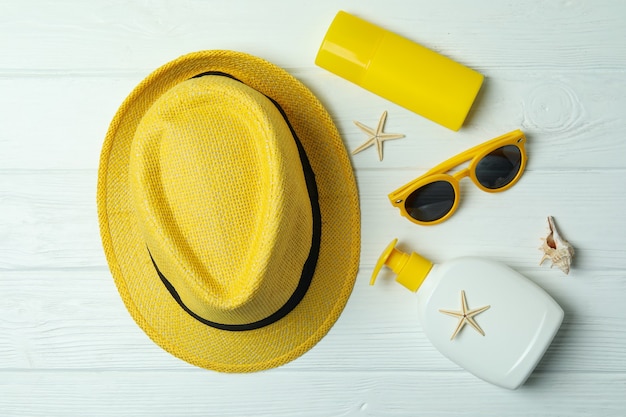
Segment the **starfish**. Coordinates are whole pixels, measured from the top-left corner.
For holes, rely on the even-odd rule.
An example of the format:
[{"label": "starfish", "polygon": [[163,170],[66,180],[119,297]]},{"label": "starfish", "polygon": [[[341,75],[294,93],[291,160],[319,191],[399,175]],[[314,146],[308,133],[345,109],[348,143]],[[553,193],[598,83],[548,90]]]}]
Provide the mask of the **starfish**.
[{"label": "starfish", "polygon": [[456,336],[466,324],[469,324],[484,337],[485,333],[476,322],[473,317],[486,310],[490,308],[489,305],[482,307],[474,309],[469,310],[467,304],[465,295],[465,291],[461,290],[461,311],[456,311],[440,309],[439,311],[444,314],[456,317],[460,320],[459,321],[457,327],[452,335],[450,340],[453,340]]},{"label": "starfish", "polygon": [[387,111],[384,111],[378,123],[376,130],[366,126],[357,121],[354,121],[355,125],[358,127],[369,136],[367,141],[355,149],[352,153],[353,155],[371,146],[375,143],[376,144],[380,162],[383,158],[382,141],[402,138],[406,135],[401,134],[383,133],[383,129],[387,115]]}]

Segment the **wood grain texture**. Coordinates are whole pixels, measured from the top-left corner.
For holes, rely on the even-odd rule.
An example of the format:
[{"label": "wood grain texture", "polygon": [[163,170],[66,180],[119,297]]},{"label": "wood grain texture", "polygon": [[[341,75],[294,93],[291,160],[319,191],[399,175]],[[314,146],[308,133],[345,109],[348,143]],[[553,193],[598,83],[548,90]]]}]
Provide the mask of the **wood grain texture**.
[{"label": "wood grain texture", "polygon": [[[620,0],[538,0],[466,2],[460,0],[360,2],[355,0],[302,2],[237,0],[61,1],[25,0],[18,2],[0,1],[0,406],[0,416],[338,416],[626,416],[626,222],[625,217],[626,109],[626,4]],[[304,356],[278,369],[250,375],[224,375],[192,367],[158,348],[133,322],[118,295],[101,248],[95,198],[100,149],[110,121],[124,98],[150,71],[181,54],[202,49],[233,49],[253,53],[285,68],[312,89],[331,113],[350,152],[365,140],[354,119],[373,127],[384,110],[389,112],[385,131],[405,133],[405,139],[385,143],[382,163],[372,148],[353,157],[362,210],[362,257],[356,285],[343,315],[325,338]],[[415,317],[416,299],[383,272],[374,288],[367,285],[378,253],[396,236],[406,250],[417,250],[437,263],[467,254],[507,263],[549,292],[565,310],[565,322],[528,383],[512,392],[482,382],[441,356],[428,341]],[[486,81],[463,129],[454,133],[316,67],[312,61],[328,25],[338,9],[347,10],[438,51],[484,73]],[[485,194],[464,179],[461,207],[449,221],[434,227],[418,227],[402,218],[386,199],[389,192],[446,158],[517,127],[527,132],[529,161],[525,175],[513,189],[501,194]],[[540,263],[539,239],[547,233],[546,216],[553,215],[562,234],[576,247],[576,259],[569,277]]]},{"label": "wood grain texture", "polygon": [[[623,410],[623,388],[626,378],[623,374],[536,374],[518,391],[511,392],[487,384],[477,383],[472,376],[462,372],[292,372],[275,370],[251,375],[215,375],[208,379],[203,372],[133,372],[123,371],[101,372],[35,372],[31,373],[5,372],[0,377],[0,385],[6,394],[0,398],[0,408],[7,416],[22,415],[44,417],[52,414],[102,416],[118,415],[131,417],[184,415],[189,416],[246,416],[289,417],[295,415],[306,417],[328,416],[333,417],[431,415],[471,415],[492,416],[567,415],[572,417],[595,415],[619,415]],[[592,383],[603,395],[585,389]],[[563,400],[567,402],[567,414],[563,414],[564,408]]]}]

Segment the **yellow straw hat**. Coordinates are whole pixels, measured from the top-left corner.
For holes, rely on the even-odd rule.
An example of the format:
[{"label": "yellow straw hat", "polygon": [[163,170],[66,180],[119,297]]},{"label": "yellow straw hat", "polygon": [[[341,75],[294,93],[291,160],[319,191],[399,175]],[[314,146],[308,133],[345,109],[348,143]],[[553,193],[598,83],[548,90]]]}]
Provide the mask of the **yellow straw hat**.
[{"label": "yellow straw hat", "polygon": [[358,268],[360,245],[360,218],[356,185],[347,152],[327,111],[305,86],[279,67],[256,57],[232,51],[203,51],[182,56],[153,72],[129,95],[114,117],[104,142],[99,169],[97,198],[101,235],[109,266],[123,301],[136,322],[154,342],[172,354],[197,366],[224,372],[252,372],[279,366],[304,354],[327,333],[341,313],[352,290]]}]

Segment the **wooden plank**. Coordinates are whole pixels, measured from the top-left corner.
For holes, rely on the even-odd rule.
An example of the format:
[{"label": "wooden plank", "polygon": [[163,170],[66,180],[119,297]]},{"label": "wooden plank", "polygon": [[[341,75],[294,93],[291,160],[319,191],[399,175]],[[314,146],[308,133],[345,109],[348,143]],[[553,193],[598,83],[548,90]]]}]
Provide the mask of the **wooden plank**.
[{"label": "wooden plank", "polygon": [[[134,323],[125,309],[107,270],[70,270],[48,271],[32,271],[2,272],[0,285],[0,372],[10,370],[44,370],[55,371],[88,369],[92,370],[129,369],[147,371],[193,369],[190,365],[174,358],[151,342]],[[416,299],[413,294],[382,276],[375,287],[368,286],[371,269],[362,268],[347,306],[339,320],[326,337],[308,353],[283,368],[299,372],[344,370],[348,371],[377,370],[447,372],[460,369],[445,358],[428,341],[416,316]],[[626,332],[621,323],[626,312],[622,299],[626,272],[585,272],[566,278],[553,271],[545,270],[525,273],[554,297],[565,310],[564,324],[538,368],[539,372],[626,372]]]},{"label": "wooden plank", "polygon": [[329,1],[311,2],[304,4],[275,0],[259,2],[234,2],[190,0],[172,6],[168,1],[136,2],[113,0],[94,2],[57,1],[53,3],[27,0],[2,3],[0,11],[0,26],[7,36],[3,38],[0,68],[12,72],[71,69],[94,71],[151,68],[186,52],[204,49],[234,49],[255,53],[285,67],[311,66],[327,27],[340,7],[445,54],[467,65],[483,70],[498,68],[566,70],[620,70],[626,63],[626,46],[617,40],[626,36],[620,13],[606,12],[621,7],[620,0],[605,0],[590,2],[544,3],[528,0],[513,2],[490,2],[486,8],[472,3],[447,0],[436,3],[424,1],[371,3],[366,7],[348,4],[341,6]]},{"label": "wooden plank", "polygon": [[[348,150],[352,151],[367,138],[353,123],[354,119],[374,127],[384,109],[389,112],[386,131],[404,133],[406,138],[384,144],[384,161],[379,162],[373,147],[352,158],[355,169],[398,169],[420,171],[425,170],[463,150],[514,129],[522,128],[528,135],[529,169],[609,169],[622,168],[626,159],[626,129],[621,119],[622,114],[613,110],[626,107],[626,95],[617,93],[626,82],[626,73],[605,73],[599,85],[596,74],[563,74],[516,72],[498,73],[486,81],[485,90],[477,101],[465,127],[459,132],[453,132],[389,102],[335,76],[312,69],[291,71],[316,93],[334,118]],[[0,170],[13,169],[95,169],[98,165],[100,150],[109,124],[122,101],[150,70],[131,75],[63,76],[43,76],[19,78],[0,78],[0,112],[4,116],[0,127]]]},{"label": "wooden plank", "polygon": [[[626,270],[626,247],[622,244],[626,221],[620,210],[626,203],[623,187],[620,177],[610,170],[588,170],[529,171],[514,188],[499,194],[483,193],[468,180],[463,181],[461,205],[456,214],[443,224],[430,227],[418,226],[401,217],[398,210],[388,202],[386,194],[413,177],[414,173],[400,170],[362,170],[357,172],[360,193],[362,220],[362,266],[371,267],[381,251],[391,239],[397,236],[406,248],[420,252],[438,263],[457,256],[475,255],[497,259],[517,268],[539,268],[541,238],[547,235],[546,215],[554,215],[563,235],[578,250],[572,276],[579,271],[599,272],[610,266],[611,270]],[[69,170],[65,171],[5,171],[0,174],[0,229],[3,237],[0,241],[0,269],[25,270],[68,268],[102,268],[106,265],[100,243],[95,199],[96,171]]]},{"label": "wooden plank", "polygon": [[247,375],[228,375],[202,371],[182,372],[96,372],[0,372],[0,414],[11,417],[46,417],[51,415],[105,417],[117,416],[132,417],[147,416],[151,417],[179,415],[192,416],[269,416],[273,417],[310,416],[360,416],[365,415],[398,417],[422,415],[427,416],[520,416],[539,415],[548,417],[563,415],[563,406],[567,404],[567,415],[571,417],[595,415],[621,417],[626,407],[626,400],[623,395],[626,378],[625,373],[572,373],[566,374],[544,373],[531,376],[526,385],[516,391],[510,391],[487,384],[463,372],[448,373],[387,371],[337,372],[314,372],[297,373],[281,370]]}]

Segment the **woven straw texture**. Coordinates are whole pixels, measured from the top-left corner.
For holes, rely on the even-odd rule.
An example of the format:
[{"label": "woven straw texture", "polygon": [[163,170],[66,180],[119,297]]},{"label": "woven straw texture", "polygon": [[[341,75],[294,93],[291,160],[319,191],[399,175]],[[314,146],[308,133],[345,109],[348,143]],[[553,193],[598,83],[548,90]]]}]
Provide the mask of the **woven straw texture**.
[{"label": "woven straw texture", "polygon": [[[251,372],[275,367],[297,358],[316,344],[330,329],[346,305],[358,270],[360,243],[360,220],[356,185],[347,152],[329,115],[307,88],[283,70],[257,57],[230,51],[203,51],[178,58],[153,72],[128,96],[111,123],[102,151],[97,196],[101,234],[107,259],[121,297],[133,318],[152,340],[170,353],[194,365],[223,372]],[[283,304],[294,289],[310,244],[311,225],[310,202],[303,186],[302,169],[294,144],[285,140],[250,142],[254,136],[284,138],[290,134],[286,125],[279,123],[275,108],[254,94],[270,97],[280,105],[302,144],[314,172],[322,220],[321,249],[310,289],[295,309],[276,323],[250,331],[224,331],[205,325],[187,314],[171,296],[154,269],[147,246],[165,275],[182,289],[181,298],[198,314],[229,323],[243,323],[264,317]],[[211,120],[191,98],[208,80],[191,78],[212,71],[228,73],[251,89],[234,88],[231,80],[217,82],[224,91],[224,107],[216,106]],[[258,116],[253,123],[237,124],[238,120],[246,120],[245,111]],[[218,140],[225,137],[243,138],[233,143]],[[234,100],[228,94],[244,94],[245,98]],[[246,103],[239,108],[228,107],[234,102]]]}]

